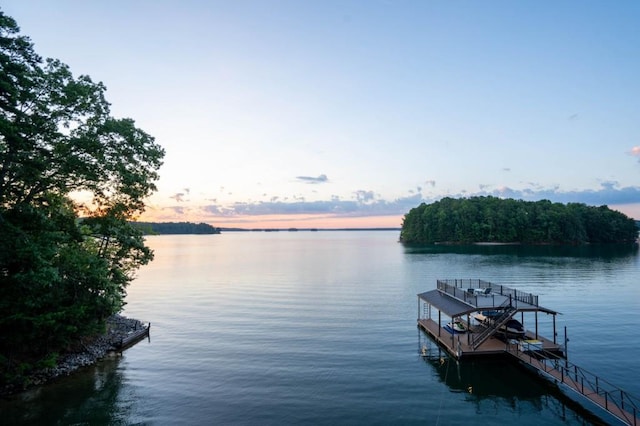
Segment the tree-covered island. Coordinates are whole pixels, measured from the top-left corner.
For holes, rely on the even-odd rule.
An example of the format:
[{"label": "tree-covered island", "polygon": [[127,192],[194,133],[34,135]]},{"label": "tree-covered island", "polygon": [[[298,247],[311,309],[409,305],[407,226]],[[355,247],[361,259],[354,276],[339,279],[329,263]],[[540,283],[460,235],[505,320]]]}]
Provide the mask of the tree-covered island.
[{"label": "tree-covered island", "polygon": [[[152,260],[152,253],[144,244],[142,233],[129,223],[145,209],[144,201],[154,190],[164,153],[153,137],[136,127],[133,120],[112,118],[105,96],[105,86],[84,75],[74,76],[67,65],[55,59],[42,59],[35,51],[30,39],[20,34],[15,20],[0,11],[0,392],[9,385],[20,386],[27,384],[30,373],[36,369],[55,366],[60,356],[85,344],[105,331],[105,320],[122,309],[128,283],[133,279],[136,269]],[[89,199],[84,205],[76,199]]]},{"label": "tree-covered island", "polygon": [[458,199],[448,198],[429,204],[424,203],[410,210],[404,217],[400,237],[401,242],[410,244],[458,243],[463,244],[484,242],[497,243],[552,244],[622,243],[636,241],[638,234],[638,228],[634,220],[619,212],[610,209],[606,206],[592,207],[579,203],[560,204],[545,200],[534,202],[510,199],[503,199],[489,196]]}]

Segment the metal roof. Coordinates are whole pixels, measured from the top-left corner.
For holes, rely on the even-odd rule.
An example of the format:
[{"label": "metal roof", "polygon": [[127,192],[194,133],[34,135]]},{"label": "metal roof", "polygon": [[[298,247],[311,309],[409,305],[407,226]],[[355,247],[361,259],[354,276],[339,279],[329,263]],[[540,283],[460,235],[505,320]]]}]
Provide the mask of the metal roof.
[{"label": "metal roof", "polygon": [[461,301],[461,300],[454,298],[436,289],[417,295],[420,299],[425,301],[435,307],[446,315],[452,318],[474,312],[478,310],[478,308],[474,306]]},{"label": "metal roof", "polygon": [[[501,297],[499,301],[494,299],[490,304],[488,299],[486,304],[478,304],[477,306],[463,301],[444,292],[437,289],[418,294],[419,299],[423,300],[433,306],[440,311],[451,318],[469,314],[494,307],[499,306],[502,301],[508,299],[503,296],[496,295],[495,298]],[[554,315],[558,314],[558,312],[539,306],[532,305],[517,300],[515,307],[517,311],[539,311]],[[480,297],[478,301],[482,300]],[[495,303],[497,301],[500,303]]]}]

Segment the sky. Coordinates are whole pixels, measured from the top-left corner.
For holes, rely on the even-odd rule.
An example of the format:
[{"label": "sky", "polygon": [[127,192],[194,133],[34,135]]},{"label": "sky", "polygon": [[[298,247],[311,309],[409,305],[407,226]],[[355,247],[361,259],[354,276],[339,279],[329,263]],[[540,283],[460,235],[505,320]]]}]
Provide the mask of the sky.
[{"label": "sky", "polygon": [[56,58],[69,65],[75,75],[85,74],[105,84],[113,116],[131,118],[167,151],[157,187],[141,220],[205,222],[219,227],[272,228],[401,227],[403,217],[411,208],[447,197],[493,196],[531,201],[575,202],[607,206],[640,220],[640,1],[465,1],[307,0],[161,1],[3,0],[1,10],[15,19],[41,56]]}]

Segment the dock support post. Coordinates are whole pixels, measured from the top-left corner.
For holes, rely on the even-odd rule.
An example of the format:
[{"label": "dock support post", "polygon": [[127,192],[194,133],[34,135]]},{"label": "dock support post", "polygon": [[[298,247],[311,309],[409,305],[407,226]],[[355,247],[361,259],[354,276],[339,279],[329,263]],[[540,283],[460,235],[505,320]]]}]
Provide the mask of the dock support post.
[{"label": "dock support post", "polygon": [[564,330],[564,338],[565,356],[566,364],[568,367],[568,343],[569,339],[567,337],[567,330],[565,325]]}]

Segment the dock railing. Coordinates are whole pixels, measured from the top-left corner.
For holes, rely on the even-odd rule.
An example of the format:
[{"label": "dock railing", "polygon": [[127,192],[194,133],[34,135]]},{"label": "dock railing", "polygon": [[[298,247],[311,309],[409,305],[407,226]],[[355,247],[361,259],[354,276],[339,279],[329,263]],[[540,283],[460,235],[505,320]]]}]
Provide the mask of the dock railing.
[{"label": "dock railing", "polygon": [[630,425],[639,426],[638,414],[640,416],[640,399],[583,368],[576,365],[550,352],[543,350],[539,350],[528,352],[522,352],[517,345],[509,345],[506,351],[519,358],[528,357],[528,364],[555,378],[573,390],[581,394],[613,415]]},{"label": "dock railing", "polygon": [[514,289],[501,285],[478,279],[448,279],[444,280],[437,280],[437,289],[475,306],[478,306],[478,297],[475,292],[471,293],[468,289],[474,289],[483,290],[490,289],[492,294],[498,294],[502,296],[509,297],[515,302],[519,301],[534,306],[539,306],[538,301],[538,296],[533,294]]}]

